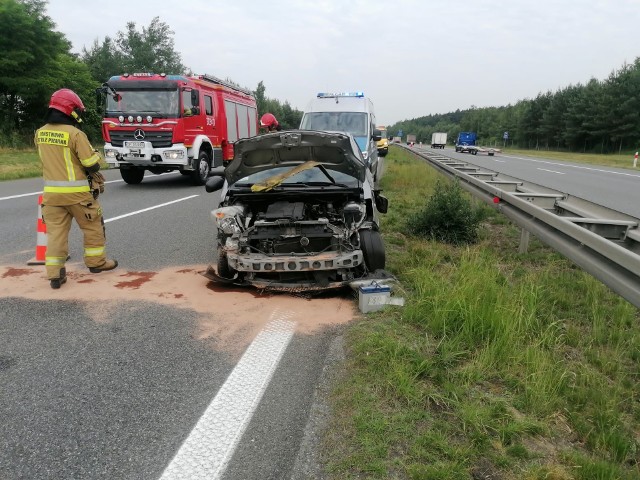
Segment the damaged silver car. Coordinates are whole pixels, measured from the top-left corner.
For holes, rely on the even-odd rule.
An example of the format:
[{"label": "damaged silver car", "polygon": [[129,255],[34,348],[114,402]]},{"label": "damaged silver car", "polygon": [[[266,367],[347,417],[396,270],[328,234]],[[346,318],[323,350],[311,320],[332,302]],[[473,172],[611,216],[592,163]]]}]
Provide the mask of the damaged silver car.
[{"label": "damaged silver car", "polygon": [[378,214],[387,212],[388,201],[373,186],[373,179],[351,134],[305,130],[296,130],[268,134],[240,140],[234,146],[235,156],[224,172],[224,177],[211,177],[206,185],[207,192],[213,192],[222,188],[220,206],[211,213],[217,227],[217,268],[210,267],[205,275],[213,280],[239,285],[251,285],[261,289],[294,291],[323,290],[390,277],[385,271],[385,251],[379,228]]}]

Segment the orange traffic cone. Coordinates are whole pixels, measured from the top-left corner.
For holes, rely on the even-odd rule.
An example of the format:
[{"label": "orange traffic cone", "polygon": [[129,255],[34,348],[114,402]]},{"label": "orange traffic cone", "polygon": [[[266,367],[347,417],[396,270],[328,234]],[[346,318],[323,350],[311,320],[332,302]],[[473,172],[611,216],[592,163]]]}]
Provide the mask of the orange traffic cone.
[{"label": "orange traffic cone", "polygon": [[37,231],[37,240],[35,257],[28,261],[26,265],[44,265],[45,261],[47,245],[47,236],[46,225],[43,220],[42,215],[42,203],[43,197],[41,194],[38,198],[38,208]]}]

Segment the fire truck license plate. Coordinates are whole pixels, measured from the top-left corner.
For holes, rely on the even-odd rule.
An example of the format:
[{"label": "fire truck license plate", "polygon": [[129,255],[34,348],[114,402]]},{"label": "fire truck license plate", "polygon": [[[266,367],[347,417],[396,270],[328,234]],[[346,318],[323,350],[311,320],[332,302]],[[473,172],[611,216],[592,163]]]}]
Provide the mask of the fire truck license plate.
[{"label": "fire truck license plate", "polygon": [[136,149],[144,148],[145,146],[145,142],[139,141],[125,141],[124,144],[125,147],[132,148],[138,148]]}]

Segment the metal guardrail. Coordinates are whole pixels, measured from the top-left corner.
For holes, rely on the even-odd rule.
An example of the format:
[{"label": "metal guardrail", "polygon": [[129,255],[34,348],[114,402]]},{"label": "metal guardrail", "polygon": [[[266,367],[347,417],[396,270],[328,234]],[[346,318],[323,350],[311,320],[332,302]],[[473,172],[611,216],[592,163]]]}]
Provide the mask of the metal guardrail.
[{"label": "metal guardrail", "polygon": [[426,160],[435,168],[446,175],[458,179],[462,187],[476,197],[495,207],[525,231],[534,235],[602,282],[635,306],[640,308],[640,220],[575,196],[512,177],[434,152],[400,146]]}]

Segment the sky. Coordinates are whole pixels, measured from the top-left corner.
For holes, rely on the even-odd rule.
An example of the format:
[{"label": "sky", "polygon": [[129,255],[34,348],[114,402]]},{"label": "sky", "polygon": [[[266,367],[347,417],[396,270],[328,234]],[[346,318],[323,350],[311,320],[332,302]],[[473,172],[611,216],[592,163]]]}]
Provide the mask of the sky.
[{"label": "sky", "polygon": [[141,32],[156,16],[173,30],[174,47],[184,64],[195,73],[227,78],[253,91],[262,80],[268,97],[287,102],[303,111],[318,92],[363,91],[374,104],[378,125],[390,125],[398,121],[473,107],[503,106],[547,92],[595,79],[605,80],[612,72],[640,57],[640,0],[388,0],[317,0],[313,1],[185,0],[181,2],[162,0],[49,0],[46,13],[72,44],[72,51],[78,53],[108,36],[113,38],[132,21]]}]

